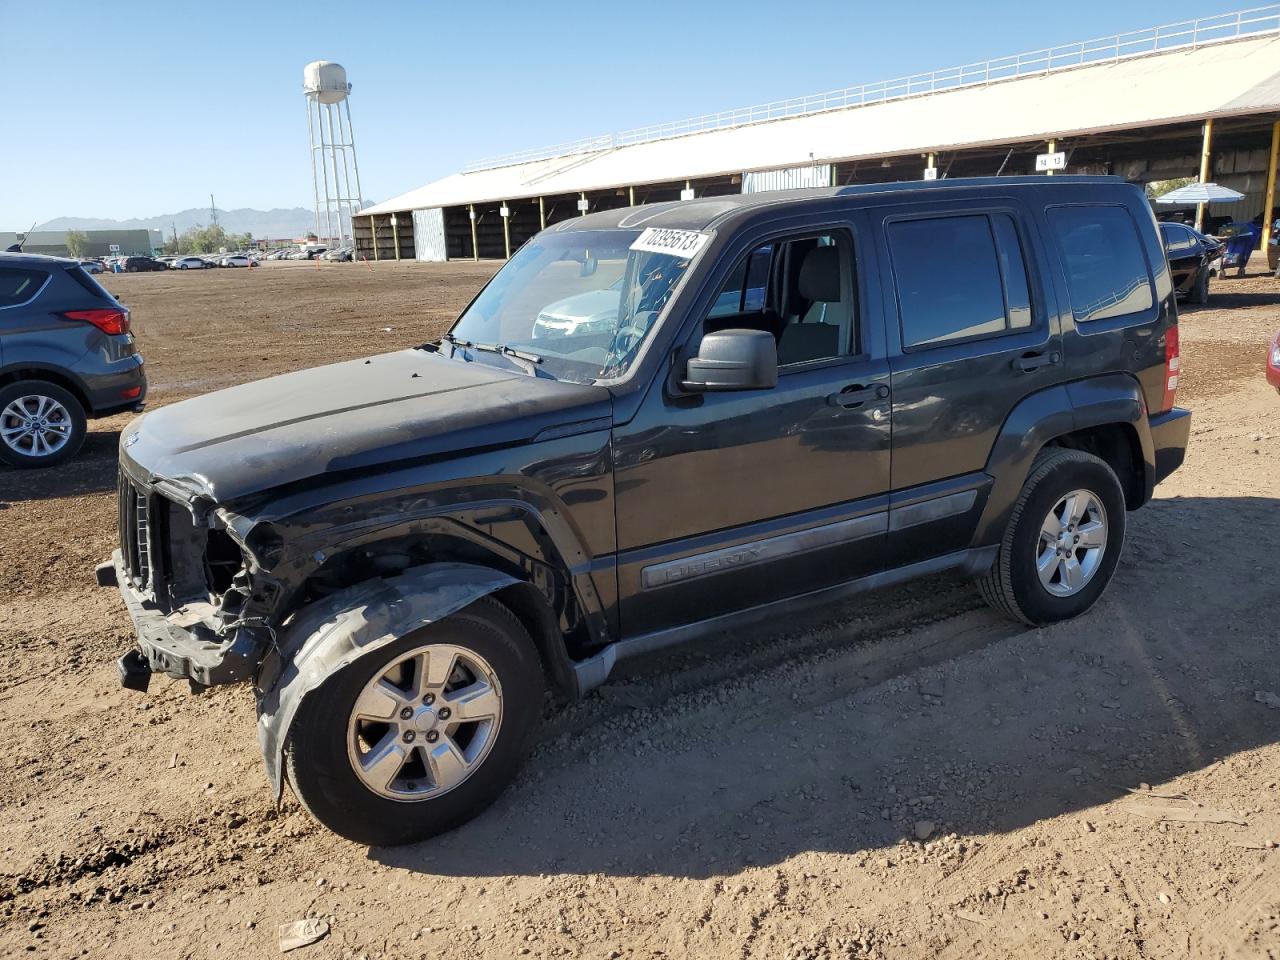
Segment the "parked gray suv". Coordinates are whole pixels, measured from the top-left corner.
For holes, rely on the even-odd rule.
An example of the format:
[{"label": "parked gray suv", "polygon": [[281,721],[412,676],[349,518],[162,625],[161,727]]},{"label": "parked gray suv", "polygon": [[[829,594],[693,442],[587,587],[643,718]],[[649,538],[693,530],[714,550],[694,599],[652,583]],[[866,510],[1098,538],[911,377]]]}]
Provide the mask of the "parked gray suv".
[{"label": "parked gray suv", "polygon": [[85,438],[87,418],[142,408],[147,390],[143,363],[130,330],[129,311],[74,260],[17,253],[0,253],[0,462],[19,467],[50,467],[75,455]]}]

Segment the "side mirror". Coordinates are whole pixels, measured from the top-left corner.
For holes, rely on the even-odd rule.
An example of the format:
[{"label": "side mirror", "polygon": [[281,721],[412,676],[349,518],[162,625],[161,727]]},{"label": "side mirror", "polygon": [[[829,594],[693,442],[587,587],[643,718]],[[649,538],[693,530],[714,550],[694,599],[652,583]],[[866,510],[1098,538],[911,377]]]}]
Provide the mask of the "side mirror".
[{"label": "side mirror", "polygon": [[766,331],[732,329],[706,334],[702,339],[697,356],[688,360],[687,379],[681,382],[682,389],[692,392],[727,391],[770,389],[777,385],[777,348],[774,336]]}]

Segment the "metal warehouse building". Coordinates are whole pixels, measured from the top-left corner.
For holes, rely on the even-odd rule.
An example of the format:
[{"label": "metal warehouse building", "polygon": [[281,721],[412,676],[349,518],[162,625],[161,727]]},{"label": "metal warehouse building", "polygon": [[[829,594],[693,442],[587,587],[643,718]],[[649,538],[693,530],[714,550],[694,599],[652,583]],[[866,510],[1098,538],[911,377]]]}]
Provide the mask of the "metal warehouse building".
[{"label": "metal warehouse building", "polygon": [[[161,230],[135,229],[81,230],[85,235],[83,256],[104,257],[112,254],[127,255],[151,255],[163,246],[163,235]],[[0,251],[24,237],[23,252],[65,257],[70,255],[65,241],[70,230],[34,231],[25,234],[0,232]]]},{"label": "metal warehouse building", "polygon": [[1213,213],[1248,220],[1274,207],[1280,128],[1280,4],[1276,4],[791,100],[716,114],[483,161],[462,171],[361,211],[354,220],[358,256],[426,260],[504,258],[544,226],[589,212],[645,203],[801,186],[841,185],[915,179],[1035,173],[1037,155],[1062,152],[1067,173],[1118,175],[1138,183],[1184,177],[1216,182],[1246,194],[1237,204],[1213,206]]}]

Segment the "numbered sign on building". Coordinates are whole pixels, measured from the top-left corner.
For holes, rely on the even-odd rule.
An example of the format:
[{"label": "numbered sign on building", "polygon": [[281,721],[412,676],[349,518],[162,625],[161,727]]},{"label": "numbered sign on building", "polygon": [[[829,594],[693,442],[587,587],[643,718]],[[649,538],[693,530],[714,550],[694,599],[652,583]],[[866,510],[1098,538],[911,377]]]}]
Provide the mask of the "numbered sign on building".
[{"label": "numbered sign on building", "polygon": [[1066,166],[1065,152],[1056,152],[1037,155],[1036,160],[1036,168],[1037,172],[1064,170]]}]

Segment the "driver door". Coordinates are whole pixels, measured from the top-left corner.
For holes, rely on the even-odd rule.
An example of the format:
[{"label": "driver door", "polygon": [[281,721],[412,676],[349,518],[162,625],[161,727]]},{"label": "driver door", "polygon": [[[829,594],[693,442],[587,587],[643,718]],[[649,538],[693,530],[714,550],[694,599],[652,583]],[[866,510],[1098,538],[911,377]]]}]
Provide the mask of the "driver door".
[{"label": "driver door", "polygon": [[664,376],[653,384],[634,420],[614,428],[620,627],[624,639],[658,632],[802,594],[878,571],[882,565],[886,535],[890,460],[889,375],[878,295],[869,298],[865,282],[875,280],[853,224],[845,222],[772,236],[761,230],[726,250],[715,295],[692,334],[695,345],[705,331],[745,327],[773,332],[779,345],[779,378],[774,389],[677,395]]}]

